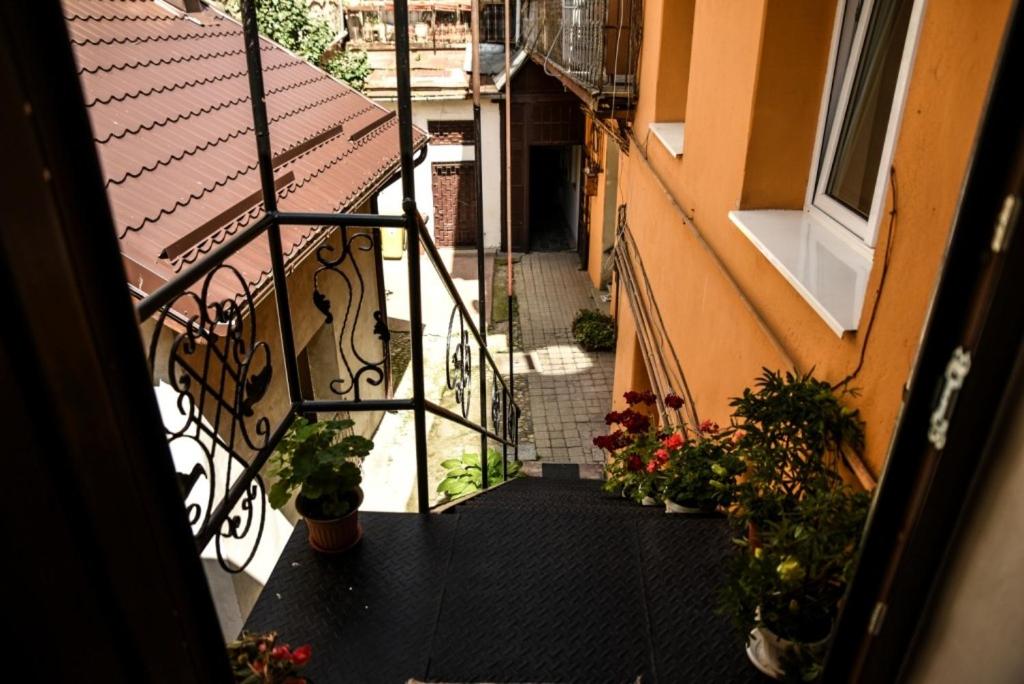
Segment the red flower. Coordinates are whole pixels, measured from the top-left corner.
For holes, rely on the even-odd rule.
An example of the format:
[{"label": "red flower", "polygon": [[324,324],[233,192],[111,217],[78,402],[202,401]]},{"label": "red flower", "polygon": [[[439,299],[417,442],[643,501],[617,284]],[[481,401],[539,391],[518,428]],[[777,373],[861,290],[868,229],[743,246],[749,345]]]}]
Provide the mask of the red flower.
[{"label": "red flower", "polygon": [[622,414],[620,422],[629,432],[635,434],[642,433],[648,430],[650,426],[650,419],[644,415],[631,410],[627,410]]},{"label": "red flower", "polygon": [[593,444],[598,447],[610,451],[614,451],[623,447],[629,443],[629,439],[621,430],[617,430],[609,435],[601,435],[593,438]]},{"label": "red flower", "polygon": [[284,645],[275,647],[271,652],[271,657],[277,659],[291,659],[291,653],[288,645],[286,644]]},{"label": "red flower", "polygon": [[291,655],[291,660],[294,665],[301,666],[305,664],[311,657],[311,646],[307,644],[297,648]]},{"label": "red flower", "polygon": [[624,393],[624,397],[627,403],[631,406],[638,404],[653,405],[656,401],[656,396],[650,391],[639,392],[631,390]]},{"label": "red flower", "polygon": [[630,471],[640,471],[643,467],[643,463],[639,455],[633,454],[628,458],[627,463],[627,469]]},{"label": "red flower", "polygon": [[655,457],[658,461],[663,463],[669,460],[670,456],[668,451],[665,449],[659,449],[655,451]]},{"label": "red flower", "polygon": [[304,678],[300,677],[290,677],[284,680],[283,684],[308,684],[308,680]]},{"label": "red flower", "polygon": [[678,410],[683,406],[684,402],[682,398],[677,395],[673,393],[669,393],[665,398],[665,403],[669,408]]},{"label": "red flower", "polygon": [[622,418],[622,413],[614,411],[608,412],[605,417],[605,424],[610,425],[620,422],[621,416]]},{"label": "red flower", "polygon": [[662,445],[667,449],[676,449],[680,448],[684,445],[685,441],[682,435],[678,432],[670,435],[662,440]]},{"label": "red flower", "polygon": [[719,430],[719,426],[717,423],[710,420],[705,420],[701,422],[699,427],[700,431],[709,434],[716,434]]},{"label": "red flower", "polygon": [[646,469],[648,473],[654,473],[658,466],[658,461],[653,459],[647,463]]},{"label": "red flower", "polygon": [[731,443],[736,444],[744,438],[747,434],[745,430],[741,429],[737,429],[733,434],[731,438]]}]

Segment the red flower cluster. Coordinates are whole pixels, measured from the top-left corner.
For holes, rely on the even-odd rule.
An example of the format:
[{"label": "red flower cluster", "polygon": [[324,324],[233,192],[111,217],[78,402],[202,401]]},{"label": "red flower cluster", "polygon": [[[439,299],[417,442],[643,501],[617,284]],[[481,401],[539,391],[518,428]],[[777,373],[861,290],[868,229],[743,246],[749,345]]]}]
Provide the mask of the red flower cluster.
[{"label": "red flower cluster", "polygon": [[719,429],[719,425],[715,422],[710,420],[705,420],[700,423],[699,429],[701,432],[709,434],[714,434],[718,433]]},{"label": "red flower cluster", "polygon": [[686,441],[681,433],[676,432],[669,435],[662,440],[662,445],[667,449],[677,449],[682,447]]},{"label": "red flower cluster", "polygon": [[296,648],[294,652],[290,651],[289,644],[275,647],[271,652],[271,657],[275,659],[291,661],[295,666],[302,666],[311,658],[311,646],[308,644]]},{"label": "red flower cluster", "polygon": [[615,451],[624,447],[630,443],[630,438],[621,430],[617,430],[609,435],[601,435],[593,438],[594,445],[600,448],[610,451]]},{"label": "red flower cluster", "polygon": [[645,432],[650,428],[650,418],[631,409],[627,409],[621,412],[615,411],[609,412],[605,417],[605,423],[609,425],[615,424],[619,424],[626,428],[627,431],[633,434],[637,434]]},{"label": "red flower cluster", "polygon": [[627,470],[635,472],[642,470],[644,466],[642,460],[640,456],[636,454],[629,455],[629,457],[626,464]]},{"label": "red flower cluster", "polygon": [[624,393],[624,397],[627,403],[631,406],[638,404],[653,405],[656,401],[657,397],[650,391],[639,392],[631,390]]},{"label": "red flower cluster", "polygon": [[683,406],[684,402],[682,398],[677,395],[673,393],[669,393],[665,398],[665,403],[667,407],[678,410]]}]

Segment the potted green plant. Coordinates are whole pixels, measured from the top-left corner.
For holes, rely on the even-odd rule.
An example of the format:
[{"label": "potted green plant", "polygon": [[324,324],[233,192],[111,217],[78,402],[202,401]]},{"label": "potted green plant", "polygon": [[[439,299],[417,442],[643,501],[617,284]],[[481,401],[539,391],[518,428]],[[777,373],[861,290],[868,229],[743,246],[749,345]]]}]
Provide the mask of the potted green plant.
[{"label": "potted green plant", "polygon": [[705,420],[698,431],[684,430],[672,434],[662,440],[662,449],[655,454],[659,460],[668,460],[661,474],[663,481],[661,488],[667,513],[680,514],[705,514],[715,512],[731,503],[737,477],[745,470],[745,464],[736,452],[734,437],[740,433],[731,430],[720,431],[717,424]]},{"label": "potted green plant", "polygon": [[746,466],[744,477],[732,486],[730,515],[741,532],[736,544],[747,550],[738,557],[723,591],[723,603],[747,638],[747,654],[758,668],[773,677],[813,677],[823,655],[818,645],[830,634],[870,498],[845,484],[839,471],[845,449],[862,450],[864,442],[863,426],[857,411],[843,405],[842,392],[808,374],[783,374],[765,369],[755,386],[734,399],[735,450]]},{"label": "potted green plant", "polygon": [[311,646],[307,644],[292,650],[288,644],[277,644],[277,634],[273,632],[258,634],[243,632],[239,638],[227,644],[228,657],[236,684],[308,684],[309,680],[299,675],[299,670],[305,666],[311,657]]},{"label": "potted green plant", "polygon": [[295,495],[296,510],[306,519],[310,547],[325,553],[339,553],[353,547],[360,539],[363,532],[358,520],[358,509],[364,499],[361,487],[361,463],[374,447],[372,441],[356,435],[343,435],[355,424],[350,420],[312,422],[297,416],[275,451],[271,461],[272,473],[277,479],[269,491],[268,500],[274,509],[282,508]]},{"label": "potted green plant", "polygon": [[849,486],[813,489],[779,519],[767,523],[761,531],[759,546],[737,556],[722,597],[738,625],[748,637],[747,654],[756,667],[769,676],[804,681],[813,680],[819,674],[820,661],[853,565],[854,554],[870,501],[866,493],[853,491]]}]

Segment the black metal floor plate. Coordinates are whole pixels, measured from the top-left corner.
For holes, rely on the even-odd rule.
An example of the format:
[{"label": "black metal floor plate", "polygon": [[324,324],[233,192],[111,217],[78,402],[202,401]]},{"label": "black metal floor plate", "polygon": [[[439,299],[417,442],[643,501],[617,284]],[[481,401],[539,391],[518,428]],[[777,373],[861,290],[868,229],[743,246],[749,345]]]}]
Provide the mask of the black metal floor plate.
[{"label": "black metal floor plate", "polygon": [[245,627],[250,630],[277,630],[290,644],[311,643],[315,654],[306,672],[316,684],[378,682],[402,684],[412,677],[439,682],[540,682],[677,683],[757,682],[763,680],[745,658],[741,640],[726,618],[715,613],[716,593],[730,544],[726,521],[672,516],[600,493],[598,481],[522,479],[470,500],[446,515],[362,514],[365,538],[353,552],[332,559],[309,551],[304,524],[297,527]]}]

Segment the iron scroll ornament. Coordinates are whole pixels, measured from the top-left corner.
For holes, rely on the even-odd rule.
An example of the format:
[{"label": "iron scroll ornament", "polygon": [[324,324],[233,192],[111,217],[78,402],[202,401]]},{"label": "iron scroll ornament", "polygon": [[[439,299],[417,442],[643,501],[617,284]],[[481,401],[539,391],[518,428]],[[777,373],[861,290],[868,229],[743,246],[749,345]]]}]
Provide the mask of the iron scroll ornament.
[{"label": "iron scroll ornament", "polygon": [[[469,341],[469,334],[458,306],[453,306],[449,321],[446,345],[446,364],[445,368],[447,389],[454,390],[456,401],[459,405],[463,418],[468,418],[470,406],[472,374],[472,357]],[[456,332],[455,326],[456,316],[458,316],[458,331]],[[453,337],[456,342],[453,347]]]},{"label": "iron scroll ornament", "polygon": [[[347,228],[341,227],[341,247],[339,251],[329,240],[315,251],[320,266],[314,274],[313,303],[324,316],[326,325],[335,321],[331,302],[320,287],[322,277],[327,273],[333,273],[341,279],[348,291],[338,336],[338,352],[347,377],[331,379],[330,388],[336,394],[343,397],[350,394],[355,401],[360,401],[363,384],[378,388],[384,381],[389,351],[390,334],[381,309],[373,312],[373,333],[380,339],[382,346],[380,360],[373,360],[361,353],[356,338],[357,327],[361,320],[366,292],[366,283],[356,254],[373,252],[376,246],[374,235],[366,232],[357,232],[349,236]],[[346,272],[345,263],[351,264],[351,273]]]},{"label": "iron scroll ornament", "polygon": [[[258,472],[242,454],[256,454],[268,448],[271,434],[269,417],[257,415],[256,406],[265,397],[273,374],[269,344],[256,338],[256,309],[248,281],[234,268],[222,263],[206,274],[198,291],[186,291],[160,310],[149,345],[149,360],[154,384],[161,379],[157,363],[162,349],[166,348],[166,380],[176,395],[173,409],[162,409],[167,439],[178,468],[183,466],[190,471],[179,475],[188,521],[198,539],[213,539],[218,562],[225,571],[238,574],[253,560],[262,535],[266,518],[265,486]],[[214,511],[237,481],[245,488],[233,508],[214,519]],[[237,297],[210,301],[210,287],[215,280],[239,291]],[[231,543],[234,561],[227,559],[224,542]],[[181,418],[180,426],[168,426],[173,418]],[[190,470],[184,462],[194,460]]]}]

